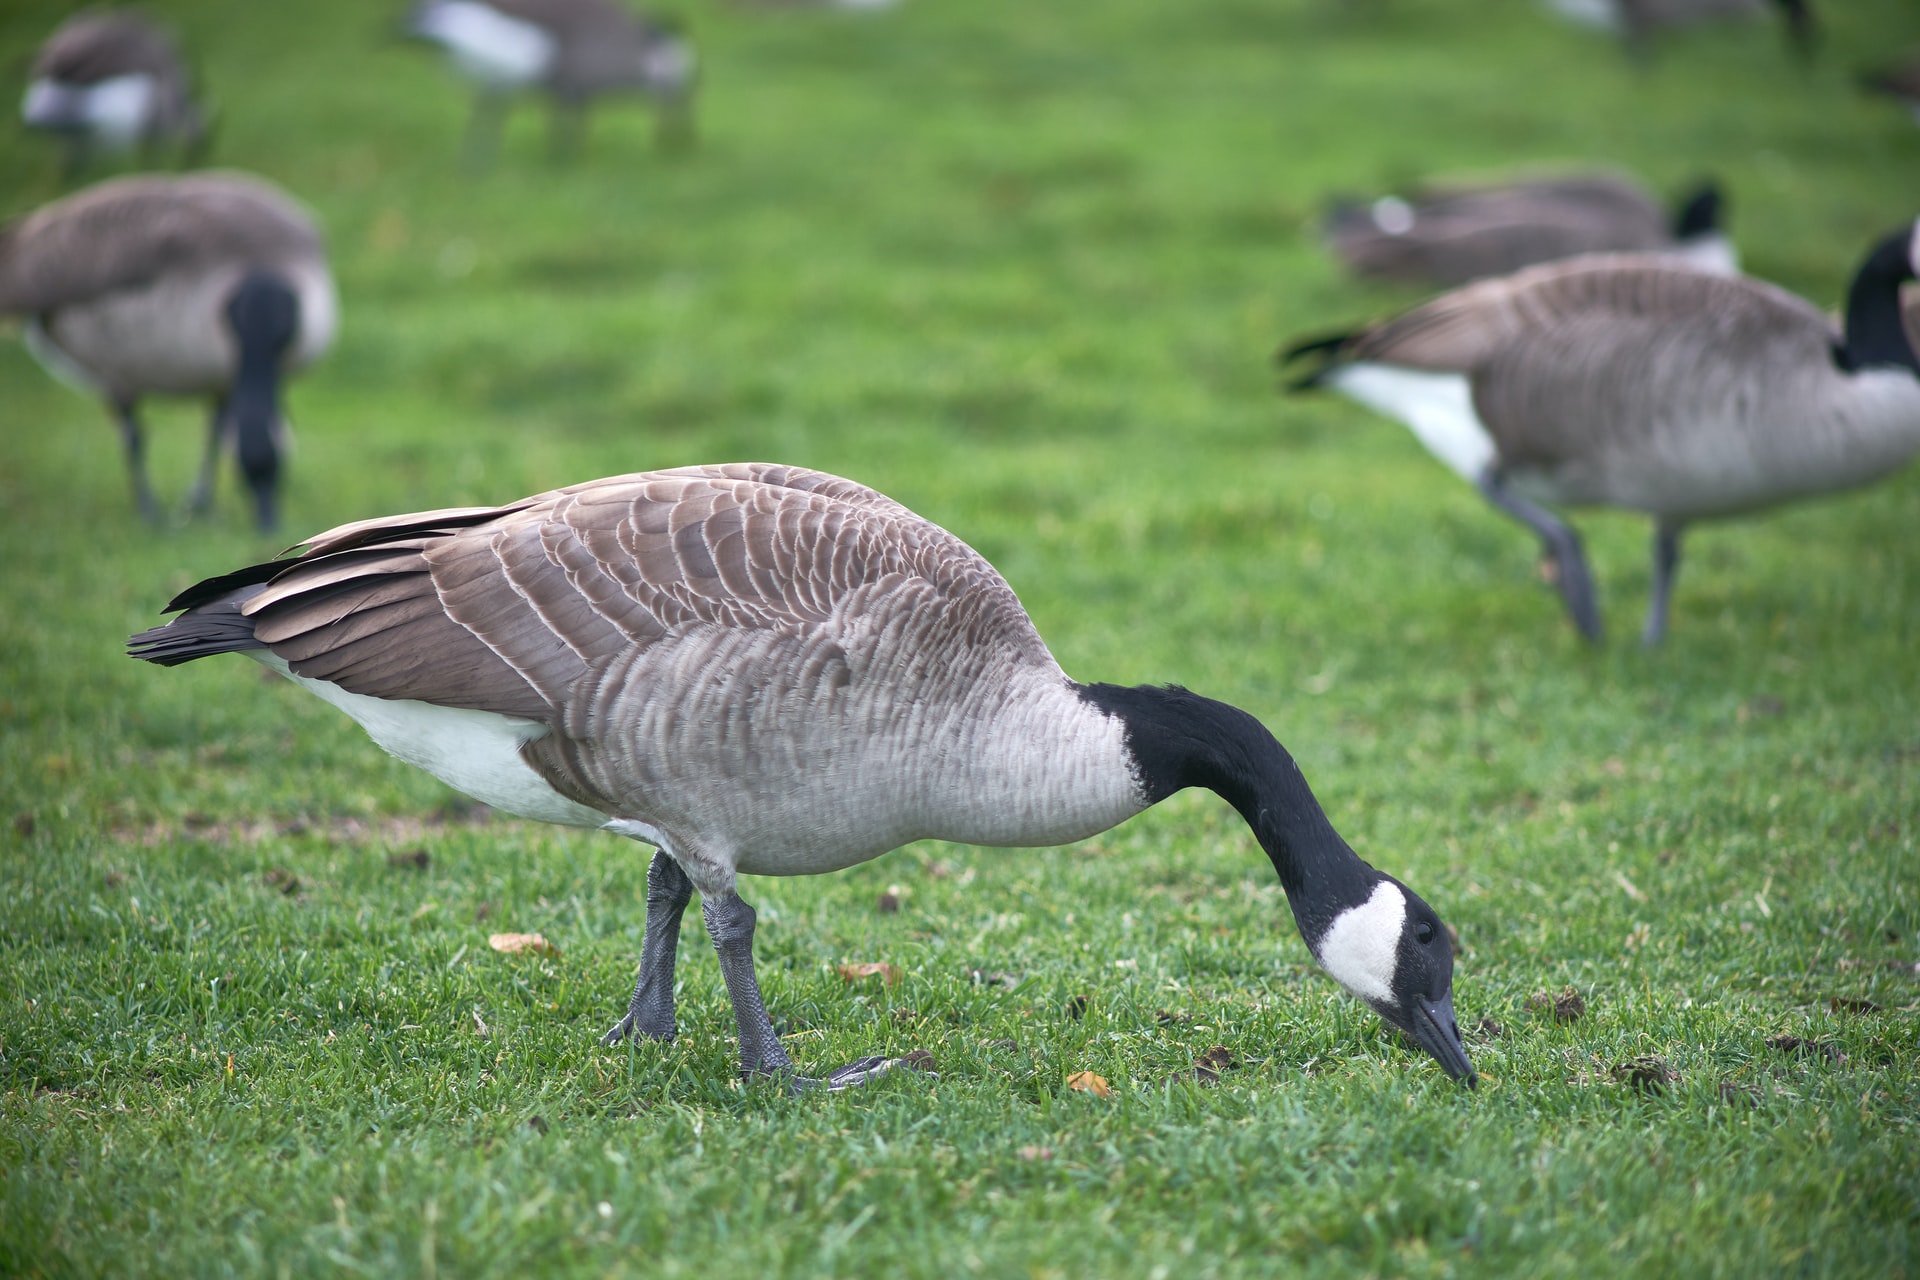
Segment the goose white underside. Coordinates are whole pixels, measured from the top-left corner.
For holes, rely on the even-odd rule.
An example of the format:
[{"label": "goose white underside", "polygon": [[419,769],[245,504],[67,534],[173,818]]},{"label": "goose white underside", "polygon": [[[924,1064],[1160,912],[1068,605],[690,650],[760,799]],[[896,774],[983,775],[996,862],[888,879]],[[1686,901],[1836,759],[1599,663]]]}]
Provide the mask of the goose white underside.
[{"label": "goose white underside", "polygon": [[[284,660],[266,650],[251,650],[247,655],[341,710],[361,725],[373,740],[392,755],[427,772],[461,792],[503,811],[543,822],[576,827],[614,826],[605,814],[566,798],[544,781],[520,756],[520,747],[549,731],[537,722],[471,709],[445,707],[418,701],[375,698],[351,692],[333,683],[295,675]],[[619,833],[649,839],[635,830]]]},{"label": "goose white underside", "polygon": [[1364,1000],[1392,1003],[1399,944],[1406,920],[1406,896],[1394,882],[1382,880],[1365,904],[1347,909],[1338,916],[1318,944],[1317,955],[1323,967],[1347,990]]},{"label": "goose white underside", "polygon": [[432,0],[417,11],[412,24],[414,33],[443,45],[459,72],[488,90],[505,91],[536,84],[550,67],[557,52],[556,38],[537,25],[507,15],[478,0]]},{"label": "goose white underside", "polygon": [[22,101],[22,120],[31,127],[80,130],[113,147],[128,148],[136,143],[147,128],[155,97],[155,83],[152,75],[137,73],[113,77],[87,86],[45,78],[37,79],[30,84]]},{"label": "goose white underside", "polygon": [[1434,372],[1372,362],[1359,362],[1342,367],[1327,378],[1327,384],[1358,402],[1406,424],[1430,452],[1471,483],[1476,482],[1497,457],[1496,445],[1474,409],[1469,378],[1463,374]]}]

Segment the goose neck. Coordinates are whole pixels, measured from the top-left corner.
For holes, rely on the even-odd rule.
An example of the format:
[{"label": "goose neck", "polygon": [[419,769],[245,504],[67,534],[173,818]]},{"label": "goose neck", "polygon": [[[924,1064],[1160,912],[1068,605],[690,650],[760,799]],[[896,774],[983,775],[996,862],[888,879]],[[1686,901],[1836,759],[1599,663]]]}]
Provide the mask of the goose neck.
[{"label": "goose neck", "polygon": [[1915,277],[1912,255],[1913,229],[1908,229],[1886,238],[1872,250],[1856,274],[1848,293],[1844,344],[1837,353],[1838,362],[1846,372],[1875,367],[1903,367],[1920,375],[1920,362],[1907,335],[1900,300],[1901,285]]}]

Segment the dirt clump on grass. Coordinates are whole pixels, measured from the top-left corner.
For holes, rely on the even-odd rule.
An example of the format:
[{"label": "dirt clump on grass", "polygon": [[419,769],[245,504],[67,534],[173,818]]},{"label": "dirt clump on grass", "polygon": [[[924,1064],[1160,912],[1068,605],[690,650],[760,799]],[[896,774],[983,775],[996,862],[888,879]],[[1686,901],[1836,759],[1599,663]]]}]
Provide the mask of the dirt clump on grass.
[{"label": "dirt clump on grass", "polygon": [[1583,1017],[1587,1010],[1586,998],[1570,984],[1557,993],[1539,992],[1527,998],[1526,1007],[1530,1012],[1550,1014],[1557,1022],[1574,1022]]},{"label": "dirt clump on grass", "polygon": [[1612,1069],[1612,1075],[1618,1081],[1644,1093],[1661,1094],[1680,1081],[1680,1075],[1660,1055],[1642,1055],[1617,1064]]}]

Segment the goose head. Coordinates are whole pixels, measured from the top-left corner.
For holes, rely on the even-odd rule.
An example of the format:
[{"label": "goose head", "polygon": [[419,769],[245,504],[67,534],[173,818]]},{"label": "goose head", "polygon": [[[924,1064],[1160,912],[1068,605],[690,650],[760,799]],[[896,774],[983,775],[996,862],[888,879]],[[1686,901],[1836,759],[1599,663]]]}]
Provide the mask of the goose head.
[{"label": "goose head", "polygon": [[284,428],[279,401],[280,364],[297,337],[300,318],[298,294],[280,277],[272,272],[254,271],[244,277],[229,297],[224,311],[238,350],[238,367],[223,407],[223,433],[235,443],[242,472],[254,497],[257,523],[262,531],[271,531],[277,522],[277,493]]},{"label": "goose head", "polygon": [[1431,907],[1394,878],[1374,871],[1371,888],[1360,901],[1349,900],[1323,922],[1313,910],[1299,912],[1302,932],[1317,961],[1346,990],[1427,1050],[1450,1076],[1473,1084],[1477,1077],[1464,1047],[1452,1004],[1453,952],[1446,928]]}]

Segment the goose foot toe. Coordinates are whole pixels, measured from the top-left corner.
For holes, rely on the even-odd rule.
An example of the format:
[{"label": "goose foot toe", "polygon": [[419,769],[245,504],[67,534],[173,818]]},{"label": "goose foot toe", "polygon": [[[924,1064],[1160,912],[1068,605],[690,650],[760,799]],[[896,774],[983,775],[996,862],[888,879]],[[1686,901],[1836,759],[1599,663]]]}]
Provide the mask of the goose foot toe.
[{"label": "goose foot toe", "polygon": [[662,1042],[672,1041],[675,1035],[675,1028],[670,1025],[663,1029],[646,1027],[634,1013],[630,1012],[600,1038],[600,1044],[604,1047],[614,1047],[625,1041],[642,1037]]},{"label": "goose foot toe", "polygon": [[818,1089],[830,1092],[837,1092],[861,1086],[900,1068],[913,1068],[932,1078],[937,1078],[937,1073],[928,1071],[905,1058],[889,1058],[882,1055],[862,1057],[819,1078],[795,1077],[791,1084],[792,1091],[798,1093]]}]

